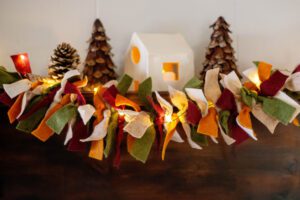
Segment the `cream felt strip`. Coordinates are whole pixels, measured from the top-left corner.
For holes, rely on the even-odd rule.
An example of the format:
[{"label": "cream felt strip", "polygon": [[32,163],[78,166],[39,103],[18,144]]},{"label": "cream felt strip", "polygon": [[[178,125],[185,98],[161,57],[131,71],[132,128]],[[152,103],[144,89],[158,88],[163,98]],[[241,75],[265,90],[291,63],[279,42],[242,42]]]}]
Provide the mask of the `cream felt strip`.
[{"label": "cream felt strip", "polygon": [[55,102],[59,102],[61,101],[61,97],[65,89],[66,84],[69,78],[76,76],[79,76],[80,74],[78,70],[71,70],[66,73],[65,74],[62,80],[61,81],[61,88],[57,91],[55,95],[54,100],[50,107],[50,108],[54,105],[53,103]]},{"label": "cream felt strip", "polygon": [[300,105],[294,100],[285,93],[281,91],[279,91],[274,97],[274,98],[279,99],[283,101],[296,109],[291,119],[290,118],[290,122],[291,124],[293,120],[297,117],[300,112]]},{"label": "cream felt strip", "polygon": [[224,87],[230,90],[236,97],[240,96],[240,91],[242,87],[242,84],[239,78],[233,70],[232,72],[231,72],[227,75],[225,75],[223,80],[224,82]]},{"label": "cream felt strip", "polygon": [[249,136],[255,140],[258,140],[255,135],[252,129],[242,126],[238,119],[238,118],[237,116],[236,121],[239,127],[243,129]]},{"label": "cream felt strip", "polygon": [[204,92],[205,95],[207,100],[211,101],[215,104],[221,95],[221,92],[218,79],[219,72],[219,68],[215,68],[215,69],[208,70],[206,73],[205,79]]},{"label": "cream felt strip", "polygon": [[76,117],[72,118],[68,123],[68,128],[65,139],[64,144],[65,145],[69,142],[70,138],[71,140],[73,136],[73,132],[72,128],[76,120]]},{"label": "cream felt strip", "polygon": [[128,122],[132,121],[133,119],[134,118],[140,113],[135,111],[129,110],[125,110],[117,109],[117,111],[119,114],[120,115],[124,115],[125,117],[125,121]]},{"label": "cream felt strip", "polygon": [[172,141],[179,143],[183,143],[184,141],[181,137],[177,131],[176,130],[171,138]]},{"label": "cream felt strip", "polygon": [[256,104],[256,105],[252,107],[252,111],[251,111],[255,118],[259,120],[262,124],[266,126],[269,131],[273,134],[277,125],[279,124],[279,120],[276,119],[266,114],[263,110],[261,104]]},{"label": "cream felt strip", "polygon": [[184,131],[187,137],[187,140],[190,146],[195,149],[202,149],[202,147],[192,140],[191,135],[191,129],[189,125],[187,123],[183,122],[182,125]]},{"label": "cream felt strip", "polygon": [[112,86],[113,85],[117,86],[118,85],[118,81],[116,80],[111,80],[109,81],[103,85],[104,88],[108,88]]},{"label": "cream felt strip", "polygon": [[95,112],[97,110],[94,108],[95,107],[89,104],[85,104],[87,105],[82,105],[78,107],[78,111],[82,120],[84,121],[82,122],[86,125],[87,123],[91,118]]},{"label": "cream felt strip", "polygon": [[165,115],[167,115],[172,116],[173,112],[173,107],[170,103],[160,96],[160,95],[156,90],[155,92],[157,100],[160,105],[165,111]]},{"label": "cream felt strip", "polygon": [[20,94],[29,90],[31,87],[32,82],[30,80],[26,79],[21,79],[23,80],[20,80],[10,84],[3,84],[3,87],[8,96],[13,99],[14,98]]},{"label": "cream felt strip", "polygon": [[212,136],[210,136],[211,140],[216,144],[218,144],[219,143],[217,139],[218,138],[216,138]]},{"label": "cream felt strip", "polygon": [[108,127],[111,114],[110,110],[106,109],[103,113],[103,120],[95,126],[93,131],[91,135],[88,138],[84,139],[79,140],[82,142],[96,141],[104,138],[107,134],[107,129]]},{"label": "cream felt strip", "polygon": [[290,76],[287,80],[285,84],[285,87],[291,91],[298,92],[300,91],[300,72],[297,72],[291,75]]},{"label": "cream felt strip", "polygon": [[208,111],[208,103],[206,99],[202,90],[203,89],[187,88],[185,90],[189,98],[196,102],[200,110],[201,110],[202,116],[206,116]]},{"label": "cream felt strip", "polygon": [[225,134],[225,133],[222,128],[218,119],[218,123],[219,129],[224,140],[227,145],[232,145],[236,140],[230,137],[229,135]]},{"label": "cream felt strip", "polygon": [[124,128],[124,132],[125,131],[135,138],[142,138],[146,131],[153,123],[151,122],[149,114],[145,113],[147,112],[142,111],[129,122],[128,123]]}]

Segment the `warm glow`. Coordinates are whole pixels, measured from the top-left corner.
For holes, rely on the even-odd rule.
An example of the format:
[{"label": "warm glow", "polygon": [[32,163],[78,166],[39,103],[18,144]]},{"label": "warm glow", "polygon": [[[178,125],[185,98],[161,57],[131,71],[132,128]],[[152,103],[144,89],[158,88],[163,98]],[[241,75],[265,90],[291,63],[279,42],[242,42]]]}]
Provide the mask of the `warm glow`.
[{"label": "warm glow", "polygon": [[51,87],[59,83],[61,81],[49,78],[44,78],[42,81],[45,86],[47,87]]},{"label": "warm glow", "polygon": [[261,83],[258,73],[254,73],[256,74],[252,74],[250,79],[251,79],[252,82],[259,88]]},{"label": "warm glow", "polygon": [[93,90],[95,95],[98,91],[100,89],[98,88],[100,87],[95,87]]},{"label": "warm glow", "polygon": [[23,60],[25,60],[25,56],[24,55],[20,55],[20,59]]},{"label": "warm glow", "polygon": [[177,63],[163,63],[162,76],[163,74],[163,80],[168,81],[174,81],[179,80],[179,64]]},{"label": "warm glow", "polygon": [[133,48],[132,46],[131,53],[131,57],[132,61],[134,64],[138,64],[140,60],[141,54],[140,56],[140,52],[138,48],[139,47],[134,46]]},{"label": "warm glow", "polygon": [[172,117],[169,113],[168,115],[165,115],[165,122],[169,123],[172,122]]}]

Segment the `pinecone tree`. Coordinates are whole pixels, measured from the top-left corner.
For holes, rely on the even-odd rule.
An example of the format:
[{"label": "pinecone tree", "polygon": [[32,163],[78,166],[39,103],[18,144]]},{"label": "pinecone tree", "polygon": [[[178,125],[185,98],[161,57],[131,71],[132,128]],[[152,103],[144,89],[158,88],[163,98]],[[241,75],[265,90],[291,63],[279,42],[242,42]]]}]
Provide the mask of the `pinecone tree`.
[{"label": "pinecone tree", "polygon": [[66,43],[62,43],[58,45],[56,49],[54,49],[54,53],[51,57],[51,61],[48,67],[48,73],[51,78],[58,80],[62,79],[64,76],[64,74],[70,70],[77,69],[77,68],[80,63],[80,58],[78,54],[76,49],[73,48],[70,44]]},{"label": "pinecone tree", "polygon": [[90,43],[87,56],[85,62],[85,66],[83,72],[88,78],[88,88],[92,89],[96,85],[103,84],[109,81],[118,78],[114,70],[115,66],[111,58],[112,54],[111,51],[111,47],[107,41],[110,40],[105,34],[105,30],[100,20],[96,19],[93,26],[93,30],[91,39],[89,41]]},{"label": "pinecone tree", "polygon": [[229,25],[225,20],[223,17],[219,17],[215,23],[210,26],[210,28],[213,28],[213,32],[211,36],[211,40],[206,53],[206,59],[204,63],[203,64],[203,69],[200,74],[200,78],[204,80],[207,71],[214,68],[220,68],[220,73],[227,74],[234,70],[239,77],[241,78],[241,76],[237,69],[236,60],[235,56],[234,55],[235,52],[232,46],[231,47],[232,40],[228,34],[232,32],[229,29]]}]

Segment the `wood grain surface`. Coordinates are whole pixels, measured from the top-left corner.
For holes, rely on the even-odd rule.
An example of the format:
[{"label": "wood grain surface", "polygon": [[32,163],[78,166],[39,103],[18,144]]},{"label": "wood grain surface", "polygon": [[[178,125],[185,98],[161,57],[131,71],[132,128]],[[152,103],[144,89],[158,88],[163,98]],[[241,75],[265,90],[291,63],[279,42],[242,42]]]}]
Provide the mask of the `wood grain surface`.
[{"label": "wood grain surface", "polygon": [[160,161],[160,153],[153,148],[151,155],[146,165],[136,161],[127,154],[125,150],[122,155],[122,162],[119,170],[113,169],[108,159],[100,162],[87,158],[87,153],[80,154],[67,151],[62,144],[63,136],[55,136],[45,143],[41,142],[31,135],[16,131],[13,125],[9,125],[4,109],[0,109],[1,124],[0,155],[0,199],[133,199],[190,199],[223,200],[239,199],[252,200],[285,200],[300,199],[300,133],[297,127],[279,125],[274,135],[269,134],[265,127],[256,121],[254,126],[259,138],[257,142],[250,140],[236,147],[229,147],[222,143],[218,145],[212,143],[203,150],[195,150],[190,148],[187,143],[179,144],[171,142],[168,148],[165,161]]}]

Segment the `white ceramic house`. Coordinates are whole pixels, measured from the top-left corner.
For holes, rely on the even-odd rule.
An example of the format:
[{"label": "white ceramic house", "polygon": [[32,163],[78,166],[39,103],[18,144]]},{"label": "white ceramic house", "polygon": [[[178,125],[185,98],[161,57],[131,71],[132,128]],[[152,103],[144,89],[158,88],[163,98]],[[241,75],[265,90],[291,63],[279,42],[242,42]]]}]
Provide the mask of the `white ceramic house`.
[{"label": "white ceramic house", "polygon": [[148,77],[152,77],[153,90],[163,91],[167,91],[168,85],[181,90],[185,83],[194,76],[194,56],[191,48],[181,34],[158,34],[138,33],[134,33],[132,36],[125,60],[124,71],[134,79],[134,85],[131,89],[137,88],[138,84]]}]

